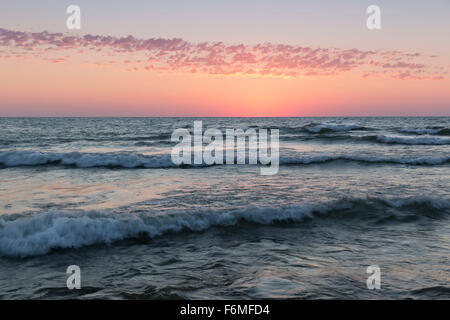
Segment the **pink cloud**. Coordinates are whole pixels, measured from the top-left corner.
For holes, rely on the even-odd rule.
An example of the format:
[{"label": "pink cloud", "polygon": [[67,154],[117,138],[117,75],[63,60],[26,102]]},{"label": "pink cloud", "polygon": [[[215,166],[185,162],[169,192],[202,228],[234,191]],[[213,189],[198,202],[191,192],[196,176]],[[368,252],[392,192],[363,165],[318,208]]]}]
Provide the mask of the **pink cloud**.
[{"label": "pink cloud", "polygon": [[135,71],[178,72],[195,73],[200,72],[208,74],[221,75],[238,74],[242,75],[284,77],[317,76],[327,76],[349,72],[353,72],[363,77],[374,75],[381,75],[398,79],[442,79],[447,70],[432,67],[421,53],[404,53],[399,51],[346,49],[330,48],[316,48],[268,43],[253,45],[238,44],[234,45],[227,45],[222,42],[191,43],[180,39],[164,39],[160,38],[138,39],[132,36],[120,37],[92,35],[76,36],[68,36],[61,33],[50,33],[46,31],[35,33],[14,31],[0,28],[0,46],[8,48],[8,56],[17,54],[26,57],[43,58],[55,62],[63,62],[69,60],[50,56],[65,52],[70,58],[91,52],[90,59],[98,57],[98,61],[90,61],[90,63],[100,65],[127,65],[126,69]]}]

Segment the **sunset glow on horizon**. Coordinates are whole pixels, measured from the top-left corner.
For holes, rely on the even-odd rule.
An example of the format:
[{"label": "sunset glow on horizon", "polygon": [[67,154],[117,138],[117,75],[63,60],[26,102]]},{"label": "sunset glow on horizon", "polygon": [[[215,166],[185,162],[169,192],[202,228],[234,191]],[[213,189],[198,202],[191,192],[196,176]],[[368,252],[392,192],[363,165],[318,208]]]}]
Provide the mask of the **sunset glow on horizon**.
[{"label": "sunset glow on horizon", "polygon": [[[193,30],[199,30],[199,22],[193,22],[192,31],[185,29],[175,3],[168,9],[165,21],[157,28],[156,12],[148,10],[149,20],[133,21],[131,13],[144,11],[145,4],[125,7],[124,1],[106,5],[102,10],[87,1],[78,1],[83,13],[83,28],[75,32],[65,29],[67,1],[45,6],[29,17],[26,9],[29,4],[19,0],[17,6],[1,11],[0,40],[0,116],[393,116],[450,115],[450,43],[440,37],[450,31],[450,2],[437,0],[433,5],[411,1],[410,7],[397,7],[385,1],[378,1],[383,13],[383,30],[372,31],[365,28],[365,5],[346,0],[340,9],[328,2],[336,15],[323,23],[322,30],[318,30],[311,19],[295,21],[295,27],[300,30],[298,39],[289,38],[282,19],[292,19],[289,7],[315,12],[315,6],[306,2],[301,4],[286,0],[284,9],[270,1],[261,1],[261,7],[269,10],[255,15],[255,26],[271,16],[268,4],[280,8],[273,16],[280,24],[276,29],[272,23],[265,29],[251,28],[238,18],[223,39],[211,37],[221,29],[218,24],[211,23],[211,29],[203,28],[194,39]],[[411,18],[436,12],[436,17],[425,16],[427,33],[422,30],[423,24],[411,25],[397,15],[401,12]],[[335,37],[331,32],[337,19],[350,15],[353,22],[344,21],[342,27],[350,32],[347,36]],[[134,31],[130,36],[118,32],[114,20],[122,10],[124,31]],[[221,14],[209,5],[198,15],[221,18]],[[136,24],[143,30],[153,27],[162,34],[149,37],[143,32],[136,31]],[[252,6],[241,8],[233,1],[225,8],[248,11]],[[105,34],[105,19],[109,14],[112,32]],[[169,37],[174,30],[179,30],[179,37]],[[237,27],[242,28],[242,34],[234,33]],[[224,17],[232,11],[223,11]],[[305,26],[311,35],[305,35]],[[395,35],[399,41],[391,41]],[[257,7],[257,2],[248,1]]]}]

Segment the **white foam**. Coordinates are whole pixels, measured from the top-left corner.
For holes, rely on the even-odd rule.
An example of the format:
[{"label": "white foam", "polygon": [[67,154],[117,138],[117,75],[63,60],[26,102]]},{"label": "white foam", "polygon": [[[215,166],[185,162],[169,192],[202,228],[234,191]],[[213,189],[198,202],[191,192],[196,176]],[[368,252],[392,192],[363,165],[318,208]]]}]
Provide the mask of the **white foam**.
[{"label": "white foam", "polygon": [[[0,164],[7,167],[28,166],[35,166],[51,164],[74,166],[81,168],[102,167],[137,168],[164,168],[179,167],[171,161],[170,155],[166,154],[155,155],[149,156],[140,154],[126,153],[80,153],[76,152],[66,153],[45,153],[30,151],[11,151],[9,152],[0,152]],[[338,160],[371,163],[387,163],[417,165],[440,165],[450,162],[450,157],[446,156],[407,158],[381,157],[370,157],[347,155],[325,155],[321,156],[300,157],[292,156],[280,156],[280,165],[305,164],[324,163]]]},{"label": "white foam", "polygon": [[450,139],[446,138],[442,138],[429,136],[419,137],[405,137],[391,136],[377,135],[376,140],[381,143],[394,144],[418,145],[443,145],[450,144]]},{"label": "white foam", "polygon": [[176,166],[171,161],[170,155],[156,155],[148,156],[140,154],[126,153],[81,153],[77,152],[65,153],[48,153],[32,151],[9,151],[7,152],[0,152],[0,164],[8,167],[23,166],[30,166],[50,164],[70,165],[82,168],[97,167],[112,167],[135,168],[139,167],[150,168],[163,168]]},{"label": "white foam", "polygon": [[366,128],[357,125],[349,124],[311,124],[306,126],[305,125],[304,129],[311,133],[318,133],[328,131],[332,131],[339,132],[355,130],[362,130]]},{"label": "white foam", "polygon": [[369,157],[359,156],[345,155],[341,155],[331,156],[325,155],[323,156],[301,157],[283,157],[280,161],[280,165],[310,164],[317,164],[334,161],[347,161],[369,163],[392,163],[397,164],[420,165],[439,165],[444,164],[450,162],[450,157],[446,156],[436,157],[428,157],[406,158],[384,157]]},{"label": "white foam", "polygon": [[446,130],[448,130],[448,128],[437,128],[433,129],[431,128],[428,128],[424,129],[400,129],[399,132],[411,134],[423,135],[426,134],[438,134],[443,132]]},{"label": "white foam", "polygon": [[[22,215],[18,214],[0,216],[0,255],[12,257],[24,257],[45,254],[56,248],[76,248],[96,244],[106,244],[121,240],[145,235],[151,238],[170,232],[178,232],[184,230],[188,230],[196,232],[206,230],[214,226],[232,226],[244,221],[265,225],[286,221],[300,222],[306,218],[312,218],[315,213],[330,214],[338,210],[351,209],[357,201],[358,204],[377,203],[377,199],[347,199],[315,204],[307,203],[276,208],[251,206],[247,208],[228,211],[200,210],[196,211],[164,213],[152,212],[134,214],[125,212],[119,213],[93,211],[87,212],[83,211],[70,213],[64,212],[41,212]],[[426,198],[409,198],[411,199],[378,200],[388,206],[397,207],[420,204],[426,204],[437,209],[450,209],[450,200]]]},{"label": "white foam", "polygon": [[245,210],[238,210],[219,213],[211,211],[200,211],[187,213],[179,212],[163,215],[149,213],[136,215],[124,213],[90,212],[66,213],[51,212],[36,214],[30,217],[22,217],[11,220],[0,218],[0,254],[15,257],[22,257],[44,254],[55,248],[75,248],[100,243],[109,243],[120,240],[135,237],[144,234],[151,238],[170,232],[178,232],[182,230],[202,231],[214,226],[228,226],[237,224],[240,219],[262,224],[269,224],[275,221],[291,220],[298,221],[311,214],[312,207],[304,206],[295,208],[280,209],[251,207]]}]

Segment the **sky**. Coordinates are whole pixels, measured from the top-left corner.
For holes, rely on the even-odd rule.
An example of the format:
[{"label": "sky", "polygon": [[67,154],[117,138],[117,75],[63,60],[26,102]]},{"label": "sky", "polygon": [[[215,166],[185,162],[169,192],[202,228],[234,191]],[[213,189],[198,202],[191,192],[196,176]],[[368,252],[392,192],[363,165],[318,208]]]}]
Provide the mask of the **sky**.
[{"label": "sky", "polygon": [[[115,0],[46,0],[38,1],[17,0],[0,2],[0,116],[450,116],[450,0],[340,0],[305,1],[299,0]],[[69,30],[65,24],[69,16],[65,11],[70,4],[81,8],[81,30]],[[377,5],[381,11],[381,30],[369,30],[365,24],[369,16],[365,11],[369,5]]]}]

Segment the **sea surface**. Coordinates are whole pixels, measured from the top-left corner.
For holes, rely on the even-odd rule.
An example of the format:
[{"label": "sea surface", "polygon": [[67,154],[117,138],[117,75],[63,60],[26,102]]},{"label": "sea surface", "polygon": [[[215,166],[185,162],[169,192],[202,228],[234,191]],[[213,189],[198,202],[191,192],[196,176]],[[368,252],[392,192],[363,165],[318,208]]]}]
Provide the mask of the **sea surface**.
[{"label": "sea surface", "polygon": [[[319,299],[450,299],[450,117],[398,117],[394,118],[0,118],[0,299],[251,299],[256,298]],[[193,130],[194,120],[202,120],[204,128],[280,129],[280,167],[277,175],[267,176],[260,175],[260,165],[175,166],[171,160],[171,133],[178,128]],[[81,267],[81,290],[68,290],[66,269],[70,264]],[[367,289],[367,266],[379,266],[381,273],[381,289]]]}]

